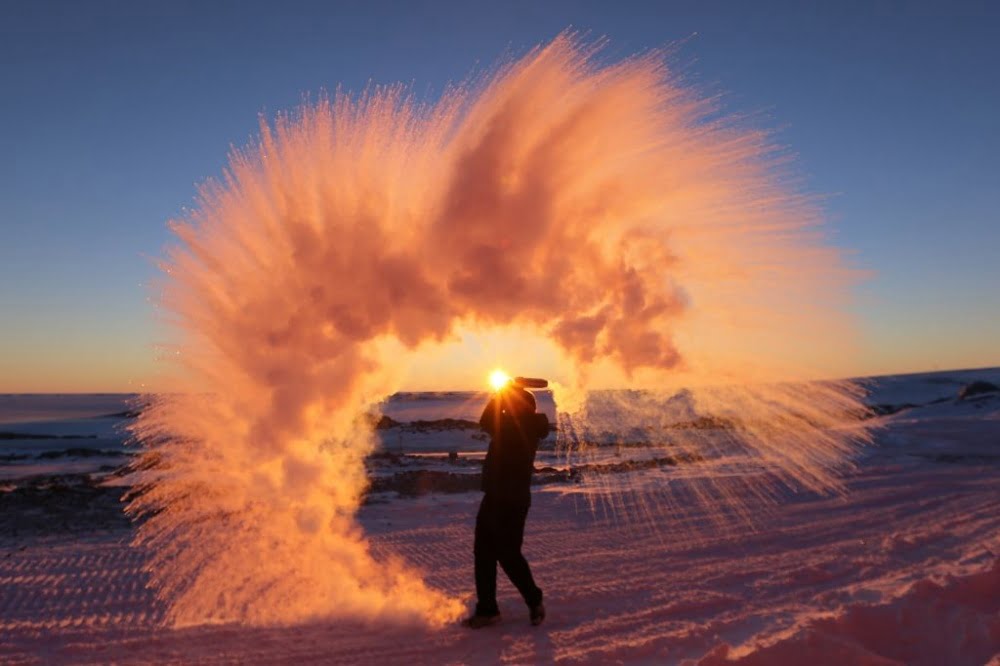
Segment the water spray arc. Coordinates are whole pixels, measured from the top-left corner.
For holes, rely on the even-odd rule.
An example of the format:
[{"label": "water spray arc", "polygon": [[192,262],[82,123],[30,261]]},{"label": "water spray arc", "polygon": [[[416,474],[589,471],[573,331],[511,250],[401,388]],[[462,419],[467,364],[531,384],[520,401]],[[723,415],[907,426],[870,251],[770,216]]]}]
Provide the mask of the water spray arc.
[{"label": "water spray arc", "polygon": [[[374,559],[354,518],[366,485],[364,459],[375,447],[365,408],[398,389],[398,371],[425,344],[443,344],[461,327],[526,326],[560,346],[577,382],[555,399],[570,413],[569,393],[587,388],[588,370],[605,363],[666,396],[686,386],[698,407],[741,424],[726,436],[770,465],[778,479],[823,491],[838,487],[838,473],[858,438],[834,426],[859,408],[857,388],[845,383],[791,384],[814,370],[808,361],[830,354],[847,327],[840,298],[851,273],[817,233],[821,220],[812,203],[787,187],[765,136],[706,119],[712,105],[678,83],[657,53],[602,65],[595,50],[566,35],[501,68],[477,85],[452,89],[434,104],[417,104],[402,87],[375,88],[359,96],[339,94],[262,125],[259,143],[234,154],[223,180],[205,185],[196,211],[172,225],[178,241],[164,259],[161,304],[173,322],[172,390],[153,398],[132,429],[144,449],[136,471],[141,484],[128,509],[143,518],[136,541],[151,552],[150,571],[174,624],[213,622],[288,623],[338,615],[443,623],[462,612],[459,602],[427,587],[412,565]],[[603,417],[594,408],[571,417],[581,433]],[[679,444],[690,448],[713,445],[692,436]],[[740,503],[737,495],[704,499]]]}]

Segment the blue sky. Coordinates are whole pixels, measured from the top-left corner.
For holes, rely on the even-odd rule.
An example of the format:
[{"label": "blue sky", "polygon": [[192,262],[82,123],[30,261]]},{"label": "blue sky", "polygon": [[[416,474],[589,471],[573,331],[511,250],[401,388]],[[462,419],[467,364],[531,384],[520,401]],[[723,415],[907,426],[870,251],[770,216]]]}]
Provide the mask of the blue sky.
[{"label": "blue sky", "polygon": [[341,86],[357,90],[370,82],[410,82],[418,94],[434,97],[444,86],[572,28],[611,40],[605,54],[614,58],[681,41],[672,62],[708,94],[722,93],[726,111],[749,116],[752,124],[777,130],[777,141],[795,152],[807,191],[827,195],[833,242],[852,251],[854,263],[874,273],[856,292],[862,339],[860,364],[847,373],[876,373],[1000,364],[1000,84],[1000,8],[989,2],[776,3],[772,2],[492,2],[285,2],[4,2],[0,8],[0,313],[0,391],[113,391],[134,389],[149,369],[157,331],[142,284],[156,273],[151,262],[171,239],[164,223],[192,204],[197,183],[222,171],[230,146],[251,140],[260,115],[296,107],[303,95]]}]

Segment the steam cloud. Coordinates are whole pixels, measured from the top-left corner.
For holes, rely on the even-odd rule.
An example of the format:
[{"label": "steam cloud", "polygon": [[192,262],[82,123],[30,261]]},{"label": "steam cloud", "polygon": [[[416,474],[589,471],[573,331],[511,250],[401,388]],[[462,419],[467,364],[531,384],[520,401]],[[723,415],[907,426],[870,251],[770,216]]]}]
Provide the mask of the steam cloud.
[{"label": "steam cloud", "polygon": [[[781,176],[782,160],[762,135],[714,119],[715,107],[677,82],[658,53],[602,65],[597,51],[565,34],[477,84],[454,88],[432,105],[414,102],[403,87],[375,88],[359,96],[339,94],[262,125],[259,144],[233,154],[223,181],[204,186],[198,209],[173,226],[179,241],[164,262],[161,304],[176,326],[173,390],[153,397],[133,428],[145,450],[139,467],[144,483],[128,510],[145,517],[136,541],[150,549],[152,577],[176,624],[222,621],[285,623],[339,614],[441,623],[460,613],[460,603],[426,587],[419,572],[402,562],[373,559],[354,517],[366,484],[363,461],[375,444],[365,408],[398,389],[400,370],[426,345],[447,344],[457,330],[517,326],[557,343],[573,379],[556,394],[570,446],[585,447],[587,430],[628,414],[657,419],[664,406],[618,406],[612,418],[579,401],[595,367],[608,367],[665,396],[684,386],[702,411],[740,423],[725,435],[771,469],[774,479],[824,492],[838,487],[838,474],[860,437],[836,426],[859,407],[856,388],[846,383],[789,383],[816,371],[815,360],[835,357],[848,326],[839,301],[849,273],[816,232],[820,216]],[[721,443],[699,433],[675,436],[672,448],[702,453]],[[704,500],[739,507],[746,493],[728,488],[699,490]],[[749,494],[768,495],[769,485]]]}]

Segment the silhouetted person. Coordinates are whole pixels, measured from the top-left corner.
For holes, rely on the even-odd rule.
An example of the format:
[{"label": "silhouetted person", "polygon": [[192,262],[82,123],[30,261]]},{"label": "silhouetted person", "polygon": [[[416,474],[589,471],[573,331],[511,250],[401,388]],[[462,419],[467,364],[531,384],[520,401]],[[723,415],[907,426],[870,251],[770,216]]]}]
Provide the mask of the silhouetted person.
[{"label": "silhouetted person", "polygon": [[530,486],[536,452],[540,439],[548,435],[549,426],[545,414],[535,414],[536,403],[532,394],[517,385],[509,384],[494,394],[486,406],[479,423],[491,438],[482,473],[482,488],[484,495],[476,518],[474,549],[475,578],[477,597],[475,612],[466,622],[471,628],[480,628],[499,622],[500,614],[496,599],[496,580],[498,563],[521,594],[529,608],[532,625],[540,624],[545,616],[541,590],[536,585],[527,562],[521,552],[525,522],[531,502]]}]

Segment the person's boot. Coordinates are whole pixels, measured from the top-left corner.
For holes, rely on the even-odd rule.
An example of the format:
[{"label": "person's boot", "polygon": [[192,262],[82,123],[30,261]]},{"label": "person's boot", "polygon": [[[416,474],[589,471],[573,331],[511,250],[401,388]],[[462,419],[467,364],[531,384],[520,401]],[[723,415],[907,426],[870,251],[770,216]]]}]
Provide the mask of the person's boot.
[{"label": "person's boot", "polygon": [[543,603],[539,602],[536,606],[530,608],[530,621],[533,626],[538,626],[545,620],[545,608]]},{"label": "person's boot", "polygon": [[484,628],[499,623],[501,620],[501,614],[499,612],[489,615],[483,615],[476,613],[466,619],[463,624],[468,627],[474,629]]}]

